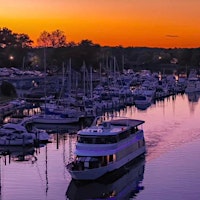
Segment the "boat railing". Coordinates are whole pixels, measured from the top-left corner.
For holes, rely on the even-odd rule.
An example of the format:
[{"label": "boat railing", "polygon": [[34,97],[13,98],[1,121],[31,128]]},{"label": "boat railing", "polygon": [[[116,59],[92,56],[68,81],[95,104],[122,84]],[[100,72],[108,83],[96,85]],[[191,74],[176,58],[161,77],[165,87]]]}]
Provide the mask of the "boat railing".
[{"label": "boat railing", "polygon": [[95,118],[91,126],[96,126],[101,123],[102,123],[103,119],[104,121],[103,116],[98,116],[96,117]]}]

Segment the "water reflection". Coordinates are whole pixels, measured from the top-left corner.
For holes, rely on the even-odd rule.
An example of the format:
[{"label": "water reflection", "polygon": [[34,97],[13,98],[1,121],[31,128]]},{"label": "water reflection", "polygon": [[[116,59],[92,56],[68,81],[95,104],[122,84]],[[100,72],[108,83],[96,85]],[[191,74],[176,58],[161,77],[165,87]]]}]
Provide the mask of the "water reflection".
[{"label": "water reflection", "polygon": [[4,157],[5,165],[8,157],[9,163],[12,161],[28,161],[35,162],[37,159],[34,154],[35,152],[35,151],[34,147],[29,147],[13,146],[1,146],[0,149],[0,155]]},{"label": "water reflection", "polygon": [[66,194],[66,199],[72,200],[93,199],[119,199],[119,200],[123,199],[127,199],[134,198],[140,191],[144,189],[144,188],[145,187],[141,186],[141,181],[143,180],[145,165],[145,158],[139,158],[137,161],[119,171],[115,172],[115,174],[109,175],[98,181],[82,182],[78,182],[74,180],[71,181],[67,189]]},{"label": "water reflection", "polygon": [[[198,95],[192,94],[189,96],[184,94],[173,97],[166,98],[162,101],[158,101],[150,106],[147,110],[143,111],[139,110],[134,106],[127,107],[118,111],[106,113],[105,117],[117,116],[128,117],[137,119],[141,119],[145,121],[144,127],[147,151],[145,160],[125,173],[124,175],[108,182],[94,182],[86,184],[77,184],[73,181],[71,181],[71,177],[67,171],[65,165],[73,159],[76,141],[76,134],[72,134],[67,131],[63,133],[59,131],[50,134],[52,142],[41,148],[20,148],[2,149],[0,157],[1,167],[1,191],[0,199],[12,200],[15,199],[25,200],[30,199],[44,199],[48,200],[57,199],[61,200],[68,199],[97,199],[104,198],[111,199],[108,194],[116,194],[112,199],[145,199],[165,199],[160,197],[161,195],[167,199],[182,199],[180,198],[170,198],[175,194],[183,194],[188,190],[191,197],[193,197],[195,192],[199,195],[199,179],[198,172],[199,162],[196,150],[191,151],[193,146],[189,148],[184,147],[185,150],[182,156],[175,150],[185,144],[193,142],[200,138],[200,129],[199,124],[200,112],[191,113],[189,105],[195,105],[195,111],[200,109],[200,104],[195,103],[198,99]],[[69,130],[75,131],[80,128],[80,123],[78,126],[65,126]],[[169,152],[175,152],[174,157],[168,157],[163,162],[163,158]],[[145,186],[145,190],[141,191],[143,188],[140,183]],[[185,166],[195,164],[191,168]],[[145,177],[144,174],[144,163],[145,161]],[[156,163],[151,166],[150,163]],[[5,153],[10,152],[10,155]],[[185,161],[186,158],[190,161]]]},{"label": "water reflection", "polygon": [[186,94],[188,98],[189,104],[189,106],[191,113],[194,113],[195,110],[197,105],[198,105],[198,103],[200,96],[200,92],[190,92],[192,93],[188,93]]},{"label": "water reflection", "polygon": [[190,102],[198,102],[198,100],[199,102],[200,92],[190,92],[192,93],[187,93],[189,103]]}]

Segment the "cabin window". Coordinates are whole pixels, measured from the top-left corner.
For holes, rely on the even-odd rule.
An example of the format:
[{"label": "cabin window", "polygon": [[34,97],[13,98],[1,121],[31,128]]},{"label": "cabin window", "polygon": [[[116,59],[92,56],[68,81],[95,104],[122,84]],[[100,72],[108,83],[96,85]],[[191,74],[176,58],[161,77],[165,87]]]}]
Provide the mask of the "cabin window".
[{"label": "cabin window", "polygon": [[131,130],[131,134],[132,134],[138,131],[138,127],[132,127]]},{"label": "cabin window", "polygon": [[108,122],[103,122],[102,125],[104,128],[110,128],[110,123]]},{"label": "cabin window", "polygon": [[80,143],[85,143],[92,144],[93,142],[93,137],[87,137],[77,136],[77,141]]},{"label": "cabin window", "polygon": [[101,138],[96,138],[95,141],[96,144],[101,144]]},{"label": "cabin window", "polygon": [[109,143],[117,143],[117,137],[115,136],[110,136],[107,138],[108,142]]},{"label": "cabin window", "polygon": [[109,162],[113,162],[113,155],[109,155]]},{"label": "cabin window", "polygon": [[103,136],[97,137],[95,139],[95,144],[108,144],[117,143],[117,137],[116,136],[108,135],[110,136],[101,137]]},{"label": "cabin window", "polygon": [[107,158],[108,157],[104,156],[100,158],[102,159],[100,161],[102,166],[108,165],[107,164]]},{"label": "cabin window", "polygon": [[80,143],[96,144],[107,144],[111,143],[109,144],[116,143],[117,141],[117,136],[113,136],[111,135],[103,137],[105,136],[98,136],[100,137],[96,136],[86,137],[78,135],[77,137],[77,141]]},{"label": "cabin window", "polygon": [[121,132],[119,135],[119,139],[122,140],[128,137],[129,136],[129,132],[127,131],[123,131],[125,132]]},{"label": "cabin window", "polygon": [[116,161],[116,154],[113,154],[113,161]]},{"label": "cabin window", "polygon": [[93,138],[86,137],[88,138],[84,138],[84,143],[92,144],[93,142]]}]

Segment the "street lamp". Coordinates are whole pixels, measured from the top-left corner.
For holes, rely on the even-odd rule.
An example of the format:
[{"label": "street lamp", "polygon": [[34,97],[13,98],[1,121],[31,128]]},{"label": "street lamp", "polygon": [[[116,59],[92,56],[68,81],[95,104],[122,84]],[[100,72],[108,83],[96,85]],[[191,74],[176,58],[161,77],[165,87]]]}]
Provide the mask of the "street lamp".
[{"label": "street lamp", "polygon": [[11,68],[11,64],[14,59],[14,56],[10,55],[9,58],[10,62],[10,66]]}]

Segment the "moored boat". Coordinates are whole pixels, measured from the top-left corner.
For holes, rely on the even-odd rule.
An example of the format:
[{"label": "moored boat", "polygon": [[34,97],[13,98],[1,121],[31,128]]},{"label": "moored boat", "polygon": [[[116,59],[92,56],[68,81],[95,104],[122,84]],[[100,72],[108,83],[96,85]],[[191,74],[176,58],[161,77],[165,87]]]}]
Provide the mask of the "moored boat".
[{"label": "moored boat", "polygon": [[99,178],[106,174],[122,167],[133,160],[142,155],[146,153],[144,134],[142,127],[145,121],[133,119],[119,119],[104,121],[100,118],[100,123],[98,118],[96,118],[94,123],[88,128],[80,130],[77,134],[77,140],[75,154],[75,159],[70,163],[66,166],[68,171],[71,175],[72,179],[79,180],[94,180]]},{"label": "moored boat", "polygon": [[34,142],[33,138],[30,136],[28,136],[24,134],[21,135],[15,134],[11,135],[5,135],[0,137],[0,146],[29,146],[33,144]]},{"label": "moored boat", "polygon": [[74,117],[64,116],[56,114],[40,114],[38,115],[34,115],[31,120],[34,124],[51,124],[58,125],[69,124],[78,123],[80,119],[80,117]]},{"label": "moored boat", "polygon": [[[46,143],[50,141],[50,137],[46,131],[44,130],[35,128],[29,125],[29,120],[30,122],[31,118],[27,117],[18,122],[10,122],[3,125],[2,126],[0,129],[0,136],[2,141],[1,141],[0,145],[7,144],[7,143],[11,145],[15,143],[20,146],[20,142],[21,140],[21,144],[26,143],[25,139],[28,138],[28,145],[30,142],[31,144],[30,139],[32,139],[32,145],[34,142],[45,143]],[[12,138],[13,143],[10,141]],[[17,142],[16,140],[17,137]],[[20,141],[18,140],[21,139]],[[8,139],[8,143],[7,141]]]},{"label": "moored boat", "polygon": [[100,180],[94,181],[78,182],[75,180],[71,180],[66,192],[66,197],[69,199],[108,199],[117,199],[130,199],[144,189],[144,188],[141,184],[142,181],[144,176],[145,164],[145,158],[139,158],[129,165],[123,168],[112,173]]}]

